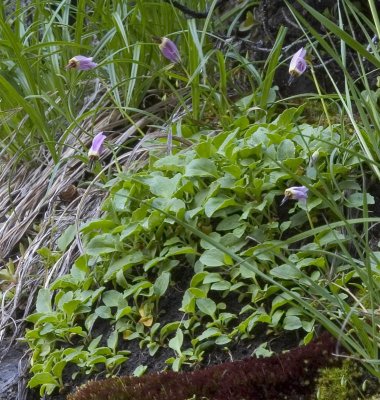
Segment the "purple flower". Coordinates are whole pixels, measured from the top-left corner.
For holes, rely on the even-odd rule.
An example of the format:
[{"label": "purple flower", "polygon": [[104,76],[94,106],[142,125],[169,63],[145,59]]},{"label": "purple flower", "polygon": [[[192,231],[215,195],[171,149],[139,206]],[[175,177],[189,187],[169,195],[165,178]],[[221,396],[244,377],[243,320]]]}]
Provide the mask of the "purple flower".
[{"label": "purple flower", "polygon": [[303,47],[294,54],[291,60],[289,68],[289,73],[293,78],[301,75],[306,71],[307,67],[307,63],[305,59],[306,51]]},{"label": "purple flower", "polygon": [[288,199],[292,199],[306,202],[306,200],[308,196],[308,188],[304,186],[295,186],[293,187],[287,188],[284,193],[284,197],[280,205],[283,205]]},{"label": "purple flower", "polygon": [[88,70],[90,70],[96,67],[97,67],[98,64],[92,61],[93,57],[87,57],[80,55],[79,55],[70,59],[68,63],[65,68],[66,69]]},{"label": "purple flower", "polygon": [[161,52],[164,56],[166,58],[171,62],[174,63],[178,63],[182,60],[181,59],[179,51],[177,47],[173,41],[165,37],[161,37],[161,42],[159,46]]},{"label": "purple flower", "polygon": [[99,132],[94,138],[90,149],[88,153],[88,157],[93,159],[94,158],[98,159],[103,151],[103,143],[106,138],[106,136],[102,133],[104,132]]}]

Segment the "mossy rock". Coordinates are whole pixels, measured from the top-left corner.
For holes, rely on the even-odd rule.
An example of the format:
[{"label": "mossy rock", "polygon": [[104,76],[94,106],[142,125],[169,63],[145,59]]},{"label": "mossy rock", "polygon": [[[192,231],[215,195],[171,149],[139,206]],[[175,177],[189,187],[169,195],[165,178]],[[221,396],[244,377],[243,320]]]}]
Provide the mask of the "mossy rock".
[{"label": "mossy rock", "polygon": [[321,369],[319,377],[317,381],[316,390],[316,398],[319,400],[328,400],[332,399],[337,400],[355,400],[359,399],[380,400],[380,384],[378,380],[368,376],[368,374],[359,363],[346,359],[340,367],[326,368]]}]

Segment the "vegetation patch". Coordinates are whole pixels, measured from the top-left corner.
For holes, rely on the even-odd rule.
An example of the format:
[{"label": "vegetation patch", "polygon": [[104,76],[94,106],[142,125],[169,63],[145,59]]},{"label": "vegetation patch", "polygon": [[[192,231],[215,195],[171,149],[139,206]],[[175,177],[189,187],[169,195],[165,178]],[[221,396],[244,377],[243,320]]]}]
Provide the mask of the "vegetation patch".
[{"label": "vegetation patch", "polygon": [[[79,380],[129,373],[130,377],[107,381],[123,397],[120,381],[135,398],[171,393],[179,398],[251,398],[262,392],[268,397],[297,396],[310,389],[308,370],[301,362],[292,363],[292,354],[314,360],[311,375],[324,363],[320,354],[309,358],[308,351],[317,351],[319,332],[328,331],[337,343],[335,351],[359,361],[371,377],[380,378],[379,362],[380,246],[379,53],[380,19],[374,2],[318,2],[315,8],[303,0],[186,1],[32,1],[0,3],[0,123],[0,336],[6,344],[0,355],[5,358],[15,338],[22,336],[30,348],[29,395],[54,396]],[[291,346],[277,346],[278,338],[304,346],[278,358],[290,366],[281,370],[275,358],[261,359]],[[246,361],[196,370],[206,365],[253,355]],[[261,375],[271,381],[273,389],[261,385],[258,370],[265,367]],[[196,391],[197,381],[204,383],[204,391]],[[288,383],[297,374],[306,379]],[[330,372],[346,375],[345,367]]]},{"label": "vegetation patch", "polygon": [[[356,158],[346,159],[346,165],[335,162],[331,169],[325,159],[339,139],[335,131],[295,123],[302,109],[293,108],[285,111],[271,123],[252,124],[246,117],[239,117],[231,128],[215,135],[210,132],[200,132],[197,142],[191,149],[164,156],[161,150],[151,151],[147,167],[136,173],[121,172],[103,186],[111,193],[104,204],[102,217],[85,224],[80,229],[84,253],[77,259],[69,274],[60,277],[47,289],[40,290],[37,302],[37,312],[26,319],[35,326],[27,331],[26,338],[33,350],[30,387],[41,386],[41,395],[63,385],[62,374],[67,364],[74,364],[88,374],[104,367],[111,375],[129,356],[128,345],[122,342],[138,341],[140,348],[147,348],[152,357],[162,348],[171,348],[173,356],[165,361],[176,372],[183,364],[192,365],[202,362],[208,350],[216,346],[225,347],[234,342],[252,338],[257,327],[263,324],[275,332],[284,329],[288,331],[301,330],[306,344],[314,337],[315,316],[297,302],[313,292],[314,301],[328,307],[324,293],[343,299],[348,298],[343,288],[353,283],[359,288],[358,274],[347,266],[347,259],[336,260],[332,281],[328,279],[332,254],[349,240],[344,231],[331,225],[334,220],[339,222],[339,207],[356,208],[374,201],[371,195],[362,193],[355,172]],[[285,188],[298,184],[308,185],[310,192],[307,201],[288,200],[287,207],[279,212]],[[176,319],[168,319],[166,315],[174,310],[180,311]],[[176,290],[181,290],[174,303],[168,300]],[[259,354],[269,350],[262,347],[257,350]],[[70,229],[65,238],[73,239]],[[332,186],[332,175],[337,185]]]},{"label": "vegetation patch", "polygon": [[167,372],[160,374],[147,375],[141,378],[125,377],[119,377],[97,382],[90,382],[80,388],[72,395],[68,396],[68,400],[84,400],[89,398],[94,400],[109,399],[121,400],[150,398],[155,400],[166,399],[172,400],[199,399],[217,400],[235,398],[243,398],[249,400],[272,399],[286,399],[309,395],[313,387],[313,379],[319,367],[327,365],[333,361],[330,354],[335,344],[334,340],[328,335],[324,334],[317,340],[304,347],[296,349],[286,353],[263,359],[249,359],[210,367],[204,370],[187,373],[179,373]]}]

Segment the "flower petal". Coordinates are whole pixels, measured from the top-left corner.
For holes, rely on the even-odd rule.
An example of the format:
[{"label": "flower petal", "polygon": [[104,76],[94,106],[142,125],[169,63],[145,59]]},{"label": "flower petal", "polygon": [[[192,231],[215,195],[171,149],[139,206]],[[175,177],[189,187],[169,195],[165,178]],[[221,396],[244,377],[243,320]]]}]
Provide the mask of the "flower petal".
[{"label": "flower petal", "polygon": [[299,76],[305,72],[307,68],[307,63],[305,59],[306,54],[306,50],[303,48],[301,48],[294,54],[291,60],[289,67],[289,74],[293,76]]},{"label": "flower petal", "polygon": [[164,56],[166,58],[173,63],[178,63],[182,60],[181,59],[179,51],[177,47],[173,41],[165,37],[163,37],[159,46],[161,52]]},{"label": "flower petal", "polygon": [[284,197],[280,205],[283,205],[288,199],[292,199],[300,201],[305,201],[308,197],[308,193],[309,189],[307,187],[303,186],[295,186],[293,187],[287,188],[284,193]]},{"label": "flower petal", "polygon": [[88,153],[88,156],[91,158],[99,158],[101,154],[103,151],[103,143],[106,138],[106,136],[102,133],[104,132],[99,132],[94,138],[90,149]]},{"label": "flower petal", "polygon": [[92,61],[94,59],[91,57],[87,57],[80,55],[79,55],[70,59],[68,63],[65,68],[68,69],[87,70],[93,69],[93,68],[97,67],[98,64]]}]

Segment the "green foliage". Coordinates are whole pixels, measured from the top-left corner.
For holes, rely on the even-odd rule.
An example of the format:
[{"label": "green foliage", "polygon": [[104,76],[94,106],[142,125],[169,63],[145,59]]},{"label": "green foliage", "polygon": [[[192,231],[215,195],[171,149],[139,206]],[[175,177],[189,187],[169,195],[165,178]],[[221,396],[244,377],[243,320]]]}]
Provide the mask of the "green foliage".
[{"label": "green foliage", "polygon": [[[225,115],[229,120],[231,112],[227,94],[227,85],[233,73],[228,71],[229,60],[238,57],[232,49],[227,55],[212,47],[210,40],[210,21],[188,19],[166,1],[137,1],[133,3],[112,2],[106,6],[101,1],[73,1],[28,2],[28,7],[22,7],[17,1],[15,7],[0,5],[0,34],[2,38],[0,49],[0,94],[2,101],[0,115],[3,128],[0,134],[0,145],[10,155],[18,154],[20,158],[33,160],[33,154],[39,150],[41,145],[46,147],[55,162],[61,162],[60,155],[67,140],[86,119],[90,121],[84,129],[92,131],[97,113],[104,108],[119,113],[121,117],[130,120],[130,114],[138,111],[150,90],[155,89],[156,102],[173,95],[188,112],[188,117],[198,121],[209,115]],[[177,43],[183,62],[179,65],[170,65],[162,56],[153,37],[169,36]],[[64,70],[68,60],[79,54],[94,57],[98,67],[91,71]],[[261,78],[255,67],[242,61],[242,65],[236,67],[256,72],[256,80]],[[190,109],[186,105],[189,100],[193,104]],[[213,76],[224,77],[219,81]],[[99,94],[90,101],[95,92]],[[193,6],[202,5],[195,1]]]},{"label": "green foliage", "polygon": [[[0,3],[0,45],[1,147],[10,154],[33,159],[33,150],[45,145],[56,163],[61,162],[60,153],[68,137],[86,120],[95,119],[85,127],[91,131],[99,110],[106,109],[129,121],[148,99],[176,98],[178,105],[172,116],[154,116],[158,124],[166,124],[168,155],[153,147],[146,167],[135,173],[121,170],[109,180],[104,179],[104,190],[110,191],[100,218],[82,225],[79,233],[85,249],[66,274],[38,293],[36,312],[26,319],[31,325],[25,336],[33,351],[30,387],[40,387],[41,397],[64,385],[62,375],[67,365],[87,374],[103,369],[111,376],[129,356],[128,343],[135,340],[153,356],[162,348],[172,349],[172,356],[165,361],[175,371],[202,361],[207,351],[218,345],[222,348],[250,338],[263,323],[275,334],[281,330],[300,331],[306,344],[313,338],[316,321],[341,338],[343,344],[361,360],[378,360],[379,253],[371,247],[368,233],[379,220],[370,216],[369,207],[376,199],[368,192],[365,178],[368,164],[379,178],[378,90],[369,84],[363,57],[378,68],[378,48],[373,42],[369,50],[345,30],[300,0],[305,9],[341,40],[342,55],[293,8],[293,13],[312,34],[311,47],[317,40],[325,52],[342,68],[346,91],[337,95],[344,111],[340,123],[326,127],[308,125],[300,120],[304,107],[280,109],[273,81],[286,31],[281,28],[262,74],[255,65],[232,48],[216,49],[210,29],[218,21],[188,19],[166,1],[104,2],[78,0],[75,5],[69,1],[45,2],[33,1],[23,10],[18,1],[12,13]],[[57,243],[58,251],[43,247],[37,251],[49,269],[78,235],[74,226],[68,228]],[[374,25],[349,1],[342,2],[347,16],[358,20],[368,41],[379,27],[377,13],[370,1]],[[163,59],[152,36],[167,36],[176,41],[183,61],[173,66]],[[76,54],[92,55],[99,66],[93,71],[65,71],[63,67]],[[289,201],[282,209],[279,204],[285,188],[303,185],[310,189],[307,203]],[[357,52],[357,66],[361,74],[361,86],[346,71],[345,45]],[[251,87],[234,103],[229,92],[237,74],[244,74]],[[11,261],[0,272],[1,281],[12,283],[18,278]],[[186,151],[180,151],[171,144],[173,134],[194,144]],[[373,374],[379,374],[377,363],[366,363]],[[234,26],[247,4],[238,5]],[[255,350],[257,355],[271,353],[264,345]],[[95,103],[86,103],[86,96],[98,93]],[[206,8],[206,1],[191,3]],[[361,121],[356,120],[354,101]],[[144,374],[143,366],[135,374]],[[176,118],[184,110],[185,117]],[[231,303],[240,305],[232,310]]]},{"label": "green foliage", "polygon": [[335,344],[334,340],[327,335],[323,335],[319,340],[315,340],[307,346],[295,349],[266,359],[248,358],[242,361],[237,361],[216,365],[212,365],[200,370],[178,374],[171,371],[157,374],[151,374],[138,378],[127,376],[122,376],[99,381],[90,381],[80,387],[73,393],[68,396],[69,400],[101,399],[136,400],[150,398],[157,400],[165,399],[170,400],[212,399],[229,398],[240,399],[244,398],[255,399],[257,393],[265,393],[266,397],[272,399],[289,398],[300,392],[305,395],[313,389],[313,379],[318,369],[331,363],[330,355]]},{"label": "green foliage", "polygon": [[[356,141],[360,144],[361,150],[356,153],[366,165],[363,171],[369,168],[373,171],[377,181],[380,176],[379,163],[379,106],[377,90],[378,78],[378,68],[380,63],[378,39],[379,35],[379,17],[377,8],[372,0],[366,3],[344,0],[336,15],[329,13],[321,13],[317,11],[303,0],[297,0],[306,12],[301,15],[296,9],[289,5],[290,10],[307,37],[310,48],[316,57],[312,63],[319,63],[323,68],[325,76],[329,78],[337,94],[325,97],[337,98],[342,108],[340,114],[341,121],[349,121],[350,131],[342,130],[341,141],[353,134]],[[363,240],[359,246],[363,249],[362,257],[365,270],[356,270],[364,284],[366,296],[356,300],[354,313],[358,313],[357,307],[363,306],[369,316],[369,325],[359,319],[354,323],[357,334],[358,346],[355,346],[360,352],[366,366],[373,375],[380,376],[379,364],[371,361],[378,358],[378,345],[372,345],[377,342],[375,308],[379,301],[377,280],[375,267],[377,270],[377,249],[372,245],[367,223],[365,222]],[[354,193],[346,205],[363,203],[363,215],[369,215],[368,198],[364,192],[362,196]],[[315,23],[308,22],[311,16],[322,25],[327,33],[329,40],[324,36],[320,35],[313,27]],[[342,79],[336,79],[336,72],[327,64],[333,60],[339,68]],[[358,243],[354,240],[355,248],[358,249]],[[367,186],[363,181],[363,189]],[[372,338],[367,337],[369,331]],[[350,295],[355,297],[351,290]],[[347,315],[348,320],[352,317]]]},{"label": "green foliage", "polygon": [[[324,156],[332,152],[339,139],[336,132],[295,123],[302,109],[288,109],[271,122],[254,124],[240,118],[228,129],[215,136],[204,132],[191,150],[164,155],[159,151],[151,151],[148,167],[136,173],[122,172],[106,184],[110,194],[103,206],[103,216],[82,226],[81,231],[85,253],[75,262],[69,274],[58,278],[49,289],[41,289],[37,303],[37,313],[27,317],[35,326],[25,335],[33,350],[33,386],[48,376],[41,388],[41,394],[60,384],[62,363],[72,363],[89,373],[101,363],[110,373],[129,356],[118,344],[121,338],[127,341],[136,340],[153,355],[162,347],[168,346],[174,353],[166,362],[176,372],[185,364],[201,362],[207,349],[250,338],[259,324],[265,323],[273,330],[303,330],[306,343],[313,337],[314,316],[293,301],[299,297],[317,296],[319,302],[327,302],[313,287],[322,287],[344,300],[345,294],[341,290],[358,276],[348,267],[346,258],[334,258],[334,252],[340,249],[348,239],[345,233],[323,225],[322,215],[331,222],[340,218],[339,207],[331,208],[331,203],[323,194],[332,191],[332,173],[337,184],[333,197],[337,203],[355,208],[363,204],[363,195],[350,169],[338,161],[329,169]],[[319,197],[311,195],[306,207],[296,203],[280,218],[278,205],[284,189],[297,183],[309,186]],[[161,314],[161,304],[174,295],[176,284],[187,285],[170,306],[178,311],[176,320],[166,321]],[[108,338],[93,338],[98,323],[109,325]],[[298,232],[301,236],[294,250],[283,238]],[[302,235],[310,221],[321,228],[318,234]],[[255,266],[262,274],[258,275],[244,263],[237,263],[231,252]],[[332,261],[335,265],[333,280],[340,285],[333,286],[327,277]],[[318,148],[320,160],[310,167],[310,157]],[[241,304],[239,312],[228,309],[230,300]],[[217,249],[207,238],[219,242],[226,250]],[[353,192],[346,200],[342,194],[347,188]],[[66,231],[60,243],[65,243],[70,237]],[[201,239],[192,230],[207,233]],[[69,344],[69,348],[60,346],[62,342]],[[368,203],[373,199],[366,194]]]}]

